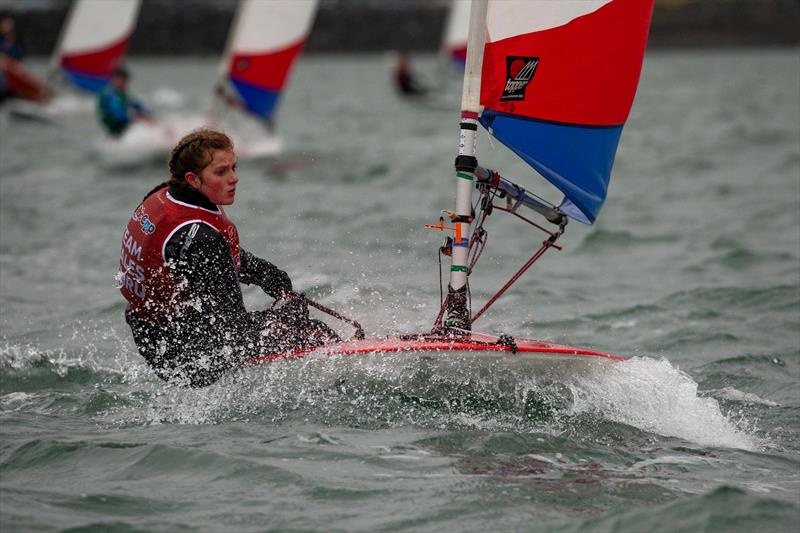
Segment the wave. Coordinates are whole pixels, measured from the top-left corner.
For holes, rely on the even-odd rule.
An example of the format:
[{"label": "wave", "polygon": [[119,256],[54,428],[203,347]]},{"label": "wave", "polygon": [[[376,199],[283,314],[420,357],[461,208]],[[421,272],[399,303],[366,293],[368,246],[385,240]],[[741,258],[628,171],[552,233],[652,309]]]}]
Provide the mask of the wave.
[{"label": "wave", "polygon": [[679,233],[671,234],[651,235],[649,236],[639,235],[631,231],[623,230],[615,230],[597,229],[589,234],[576,249],[576,253],[593,253],[603,249],[621,247],[629,247],[633,245],[640,245],[672,243],[678,242],[682,237]]},{"label": "wave", "polygon": [[756,394],[743,392],[732,387],[724,387],[720,389],[713,389],[705,391],[705,393],[720,399],[732,401],[747,404],[755,404],[770,407],[779,407],[780,404],[771,400],[762,398]]},{"label": "wave", "polygon": [[795,528],[800,507],[795,503],[778,499],[753,495],[734,487],[722,486],[707,493],[652,507],[612,512],[603,517],[588,520],[579,525],[571,524],[567,530],[580,532],[631,531],[651,532],[668,531],[692,531],[698,533],[724,531],[728,532],[775,531],[789,531]]},{"label": "wave", "polygon": [[698,395],[698,384],[687,374],[674,367],[667,360],[657,361],[652,359],[636,357],[623,363],[611,366],[602,379],[582,379],[575,391],[577,401],[574,410],[600,413],[603,417],[661,435],[677,437],[705,446],[717,446],[753,450],[760,446],[759,441],[742,422],[737,424],[724,414],[716,400]]},{"label": "wave", "polygon": [[696,381],[667,362],[638,357],[623,363],[594,364],[585,362],[580,368],[555,365],[534,374],[516,359],[484,361],[455,354],[426,356],[392,354],[383,356],[309,358],[301,361],[279,362],[239,372],[204,390],[187,390],[164,386],[148,395],[142,404],[109,409],[105,417],[109,422],[128,424],[210,424],[234,421],[261,421],[277,424],[311,420],[324,424],[378,429],[407,426],[440,429],[528,432],[545,431],[578,431],[587,439],[607,435],[607,424],[619,424],[650,434],[674,437],[706,446],[757,449],[761,444],[750,428],[756,424],[746,420],[736,422],[723,413],[716,399],[699,394]]},{"label": "wave", "polygon": [[704,302],[704,307],[711,307],[721,309],[745,309],[755,311],[766,311],[776,309],[797,309],[797,305],[800,304],[800,286],[782,284],[760,287],[723,286],[719,287],[701,287],[677,292],[669,296],[660,303],[665,304],[669,307],[682,306],[689,308],[697,308],[697,302]]},{"label": "wave", "polygon": [[[90,345],[75,351],[63,349],[44,349],[32,344],[7,344],[0,348],[0,367],[4,375],[0,389],[4,391],[15,391],[48,390],[58,384],[69,384],[84,385],[89,383],[110,382],[118,383],[123,380],[125,372],[117,367],[109,366],[103,359],[96,346]],[[119,359],[114,363],[120,363]]]}]

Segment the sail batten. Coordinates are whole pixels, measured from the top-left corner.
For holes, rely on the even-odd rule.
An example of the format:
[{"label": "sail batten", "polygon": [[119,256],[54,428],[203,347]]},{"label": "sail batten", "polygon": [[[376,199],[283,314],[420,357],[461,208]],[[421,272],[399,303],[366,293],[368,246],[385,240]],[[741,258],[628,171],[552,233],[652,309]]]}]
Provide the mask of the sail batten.
[{"label": "sail batten", "polygon": [[566,195],[562,210],[580,222],[593,223],[605,200],[617,147],[634,98],[642,64],[652,8],[652,0],[592,0],[517,2],[489,0],[486,24],[487,39],[482,66],[481,103],[484,107],[480,122],[488,131]]}]

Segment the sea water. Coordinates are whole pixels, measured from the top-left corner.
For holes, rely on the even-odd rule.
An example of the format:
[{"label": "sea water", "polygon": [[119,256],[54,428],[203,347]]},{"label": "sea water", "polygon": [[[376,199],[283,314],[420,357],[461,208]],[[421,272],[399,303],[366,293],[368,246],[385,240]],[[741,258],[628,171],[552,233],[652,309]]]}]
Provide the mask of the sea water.
[{"label": "sea water", "polygon": [[[569,223],[561,251],[550,251],[474,327],[482,331],[568,343],[624,355],[630,361],[548,380],[519,367],[403,357],[310,359],[249,368],[201,391],[173,388],[157,380],[138,355],[123,317],[124,303],[114,284],[122,233],[131,211],[150,188],[167,177],[165,161],[118,168],[96,155],[101,132],[87,105],[77,105],[53,127],[0,114],[0,528],[4,531],[378,531],[794,531],[800,522],[800,72],[797,50],[648,52],[634,108],[624,132],[606,205],[593,228]],[[361,322],[370,336],[427,331],[439,307],[438,247],[443,235],[422,227],[453,207],[458,111],[446,98],[429,107],[397,99],[389,82],[391,65],[381,56],[303,56],[282,99],[277,124],[287,150],[273,159],[241,163],[237,203],[229,209],[245,248],[288,271],[297,289]],[[204,114],[218,70],[214,58],[133,59],[132,87],[161,117]],[[483,302],[532,254],[544,235],[498,211],[490,217],[488,247],[471,280],[474,307]],[[505,149],[481,133],[477,152],[481,162],[551,199],[558,197]],[[432,57],[417,57],[415,65],[436,90],[458,102],[459,79],[439,71]],[[253,310],[270,304],[259,289],[245,288],[245,303]]]}]

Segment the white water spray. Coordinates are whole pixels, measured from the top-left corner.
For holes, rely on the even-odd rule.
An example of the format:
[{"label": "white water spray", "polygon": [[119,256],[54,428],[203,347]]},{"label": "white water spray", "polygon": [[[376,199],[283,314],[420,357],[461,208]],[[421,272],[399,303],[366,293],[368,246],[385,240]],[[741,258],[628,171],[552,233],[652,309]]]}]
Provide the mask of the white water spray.
[{"label": "white water spray", "polygon": [[573,413],[578,414],[586,412],[597,413],[605,418],[657,434],[685,439],[703,446],[731,447],[752,450],[758,447],[757,439],[739,428],[724,415],[715,399],[698,395],[698,384],[688,375],[664,360],[636,357],[621,364],[607,366],[602,374],[578,378],[570,387],[574,395]]}]

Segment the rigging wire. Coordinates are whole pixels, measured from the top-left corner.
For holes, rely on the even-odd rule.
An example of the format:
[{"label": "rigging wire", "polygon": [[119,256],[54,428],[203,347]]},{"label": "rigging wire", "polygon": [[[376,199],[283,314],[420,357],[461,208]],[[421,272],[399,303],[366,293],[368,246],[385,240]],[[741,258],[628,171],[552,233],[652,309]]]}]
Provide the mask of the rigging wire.
[{"label": "rigging wire", "polygon": [[[479,197],[472,206],[473,219],[478,220],[470,239],[469,254],[470,258],[468,265],[466,291],[470,321],[470,325],[486,311],[525,272],[551,247],[559,250],[563,249],[554,242],[564,233],[567,221],[566,217],[557,231],[551,231],[541,225],[518,213],[508,198],[508,207],[503,207],[494,203],[495,199],[506,197],[506,192],[491,186],[487,183],[481,183],[476,186],[480,192]],[[534,254],[487,302],[474,316],[472,312],[471,293],[469,282],[469,277],[482,254],[488,241],[488,231],[483,227],[495,208],[513,215],[541,231],[549,236]],[[447,304],[449,296],[444,297],[442,266],[442,255],[448,255],[448,249],[452,254],[452,241],[447,238],[438,252],[440,297],[440,309],[435,321],[432,333],[439,333],[442,328],[442,320]],[[530,194],[545,204],[557,209],[553,204],[534,194]],[[473,216],[476,212],[480,213],[477,217]]]}]

